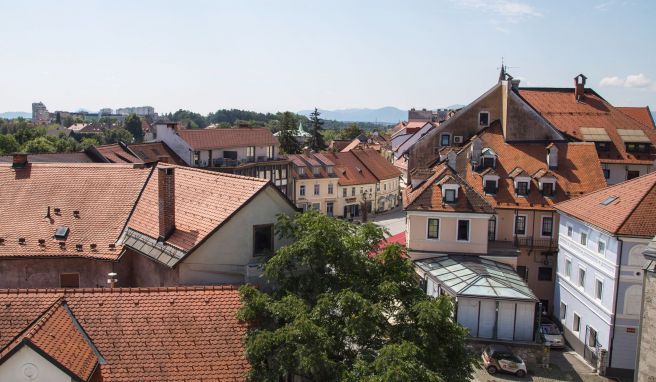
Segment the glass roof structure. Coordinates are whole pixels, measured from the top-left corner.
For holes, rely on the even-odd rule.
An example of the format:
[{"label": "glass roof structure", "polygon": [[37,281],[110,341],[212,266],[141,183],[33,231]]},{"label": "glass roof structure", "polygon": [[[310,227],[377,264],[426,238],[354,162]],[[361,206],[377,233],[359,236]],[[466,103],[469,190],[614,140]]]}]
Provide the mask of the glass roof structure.
[{"label": "glass roof structure", "polygon": [[436,257],[414,261],[416,265],[424,271],[445,290],[458,297],[479,297],[520,300],[539,301],[528,286],[511,266],[479,257],[475,255],[444,255]]}]

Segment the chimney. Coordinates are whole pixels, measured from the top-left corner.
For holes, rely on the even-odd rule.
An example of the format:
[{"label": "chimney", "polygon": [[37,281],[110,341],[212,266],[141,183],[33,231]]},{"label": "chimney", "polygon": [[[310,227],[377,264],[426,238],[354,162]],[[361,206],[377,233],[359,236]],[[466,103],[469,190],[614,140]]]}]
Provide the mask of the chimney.
[{"label": "chimney", "polygon": [[13,157],[12,164],[12,168],[16,169],[20,169],[25,167],[28,163],[28,154],[26,153],[13,153],[12,156]]},{"label": "chimney", "polygon": [[447,164],[452,170],[456,171],[457,155],[455,151],[450,151],[447,155]]},{"label": "chimney", "polygon": [[557,169],[558,165],[558,148],[552,142],[551,144],[547,146],[547,164],[550,169]]},{"label": "chimney", "polygon": [[172,233],[175,228],[175,190],[174,167],[158,167],[158,196],[159,218],[159,234],[158,241],[164,241]]},{"label": "chimney", "polygon": [[587,77],[582,74],[580,74],[574,78],[575,92],[575,97],[576,101],[580,101],[584,98],[585,86],[587,78]]},{"label": "chimney", "polygon": [[158,162],[161,163],[169,163],[169,159],[168,156],[163,155],[159,155],[161,156],[158,156]]},{"label": "chimney", "polygon": [[481,140],[477,137],[474,137],[472,140],[471,147],[471,151],[470,156],[471,164],[473,168],[477,168],[480,162],[480,158],[482,149],[482,144]]}]

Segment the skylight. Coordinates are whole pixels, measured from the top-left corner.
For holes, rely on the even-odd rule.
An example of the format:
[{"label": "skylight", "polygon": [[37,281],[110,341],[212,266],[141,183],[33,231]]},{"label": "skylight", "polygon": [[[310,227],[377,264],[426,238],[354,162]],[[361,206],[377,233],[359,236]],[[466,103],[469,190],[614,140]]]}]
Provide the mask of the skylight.
[{"label": "skylight", "polygon": [[61,226],[57,228],[55,232],[55,239],[60,240],[66,240],[67,236],[69,232],[69,228],[64,226]]},{"label": "skylight", "polygon": [[605,206],[606,206],[613,202],[617,199],[618,199],[618,196],[610,195],[612,196],[608,196],[605,200],[600,203]]}]

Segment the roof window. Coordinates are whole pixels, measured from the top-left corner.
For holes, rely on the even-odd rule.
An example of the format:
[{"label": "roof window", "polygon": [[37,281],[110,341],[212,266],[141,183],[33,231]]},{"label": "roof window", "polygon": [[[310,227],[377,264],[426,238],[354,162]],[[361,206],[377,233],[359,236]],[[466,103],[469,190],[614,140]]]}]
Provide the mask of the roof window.
[{"label": "roof window", "polygon": [[64,226],[61,226],[57,228],[54,235],[55,239],[60,240],[66,240],[67,237],[69,233],[69,228]]},{"label": "roof window", "polygon": [[612,196],[608,196],[605,200],[601,202],[601,205],[607,206],[613,202],[618,199],[618,196],[610,195]]}]

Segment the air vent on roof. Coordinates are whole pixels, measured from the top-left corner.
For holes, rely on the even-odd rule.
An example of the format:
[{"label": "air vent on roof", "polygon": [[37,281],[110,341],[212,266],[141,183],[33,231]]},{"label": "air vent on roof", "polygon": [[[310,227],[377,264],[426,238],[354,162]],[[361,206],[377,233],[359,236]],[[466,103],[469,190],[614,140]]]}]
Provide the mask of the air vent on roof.
[{"label": "air vent on roof", "polygon": [[61,226],[57,228],[54,235],[55,239],[60,240],[66,240],[66,239],[68,235],[69,231],[68,227],[62,226]]},{"label": "air vent on roof", "polygon": [[94,251],[97,249],[97,244],[93,243],[91,245],[90,243],[90,248],[93,252]]},{"label": "air vent on roof", "polygon": [[82,251],[83,249],[83,245],[81,244],[76,244],[76,251]]},{"label": "air vent on roof", "polygon": [[39,239],[38,242],[40,246],[45,246],[45,241],[46,243],[45,239]]},{"label": "air vent on roof", "polygon": [[73,215],[75,218],[79,218],[80,216],[80,212],[79,210],[75,210],[73,211]]},{"label": "air vent on roof", "polygon": [[114,250],[116,247],[117,246],[113,243],[111,243],[110,245],[109,243],[109,248],[110,250]]},{"label": "air vent on roof", "polygon": [[618,199],[618,196],[610,195],[612,196],[608,196],[605,200],[600,203],[605,206],[606,206]]},{"label": "air vent on roof", "polygon": [[5,239],[4,238],[0,238],[0,245],[3,245],[5,241]]},{"label": "air vent on roof", "polygon": [[24,238],[19,238],[18,241],[20,245],[25,245],[26,241],[26,239]]},{"label": "air vent on roof", "polygon": [[66,243],[64,242],[60,242],[59,245],[61,249],[65,249]]},{"label": "air vent on roof", "polygon": [[60,215],[61,213],[61,209],[59,208],[54,208],[54,212],[56,215]]}]

